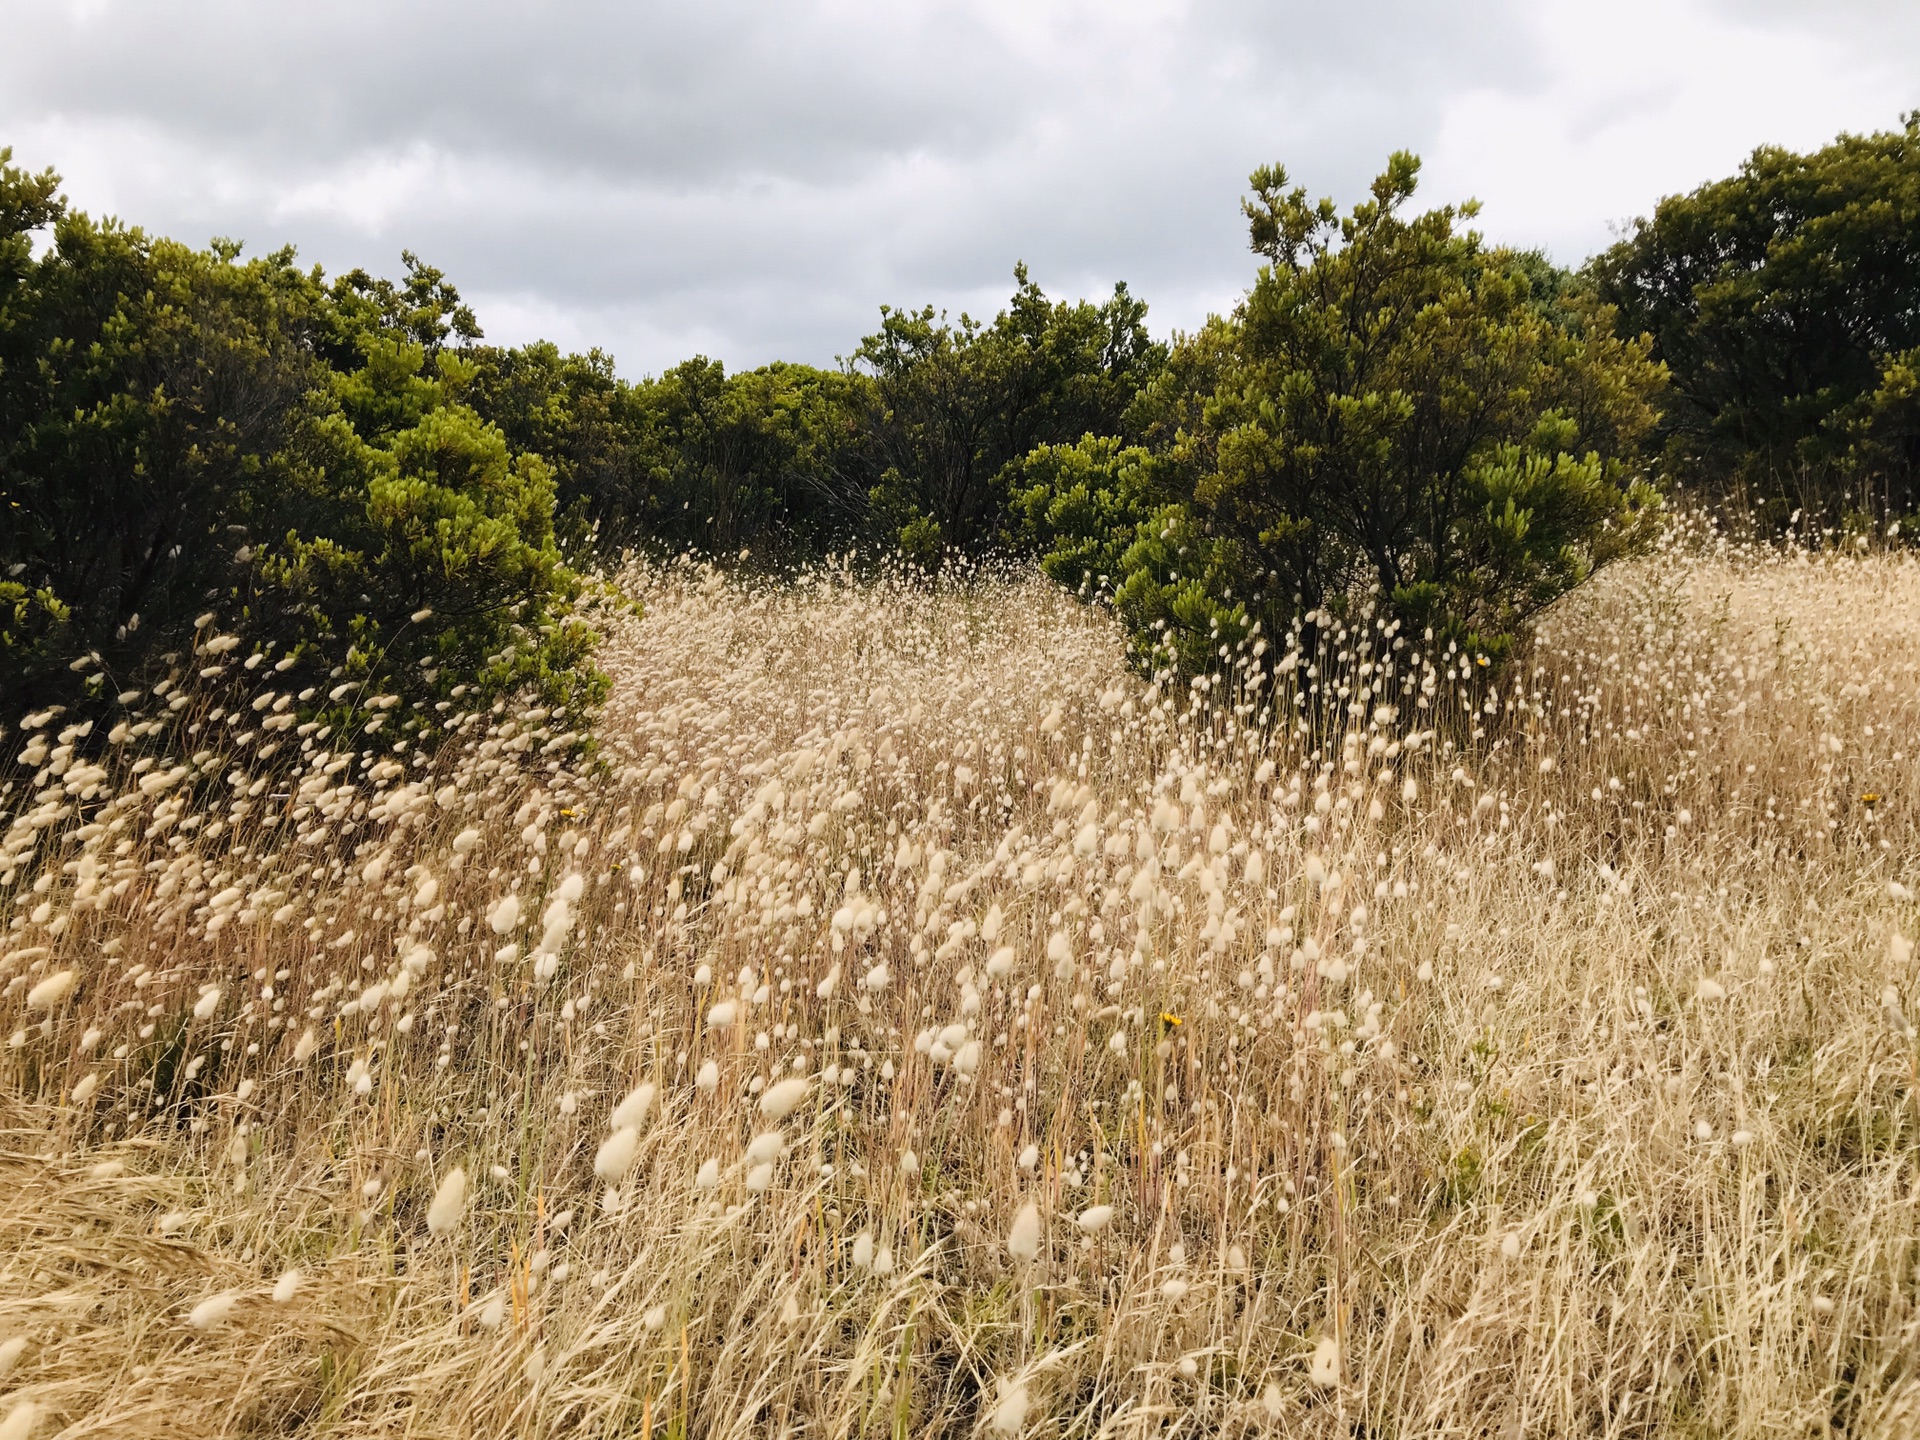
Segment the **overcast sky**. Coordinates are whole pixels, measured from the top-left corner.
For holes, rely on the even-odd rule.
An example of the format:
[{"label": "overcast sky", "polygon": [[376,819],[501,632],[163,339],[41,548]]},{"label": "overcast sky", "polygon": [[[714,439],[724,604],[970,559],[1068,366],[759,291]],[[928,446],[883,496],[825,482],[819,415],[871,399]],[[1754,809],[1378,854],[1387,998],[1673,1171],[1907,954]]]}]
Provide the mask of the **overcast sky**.
[{"label": "overcast sky", "polygon": [[1313,192],[1350,203],[1395,147],[1424,156],[1423,200],[1481,199],[1484,232],[1575,264],[1661,196],[1728,172],[1758,143],[1814,147],[1841,131],[1887,128],[1920,102],[1920,0],[1065,0],[503,3],[0,0],[0,139],[30,168],[57,167],[75,204],[197,242],[228,234],[257,252],[291,241],[312,262],[397,272],[403,246],[450,272],[493,340],[549,339],[610,350],[626,375],[648,374],[698,351],[743,368],[778,357],[829,364],[872,328],[882,301],[992,312],[1006,298],[1016,258],[1053,294],[1100,294],[1121,278],[1150,303],[1159,334],[1229,307],[1253,271],[1236,202],[1254,165],[1276,159]]}]

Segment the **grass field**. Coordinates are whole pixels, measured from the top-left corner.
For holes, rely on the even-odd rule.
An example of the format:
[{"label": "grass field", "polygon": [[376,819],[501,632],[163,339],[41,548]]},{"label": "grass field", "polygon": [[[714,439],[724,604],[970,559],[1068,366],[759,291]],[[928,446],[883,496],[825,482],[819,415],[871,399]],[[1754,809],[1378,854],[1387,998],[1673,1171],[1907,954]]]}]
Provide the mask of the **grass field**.
[{"label": "grass field", "polygon": [[[272,667],[244,671],[211,630],[169,694],[130,694],[109,745],[49,717],[6,735],[0,1147],[0,1436],[1751,1436],[1920,1434],[1920,1107],[1914,1031],[1920,842],[1920,566],[1909,556],[1811,557],[1677,543],[1564,601],[1485,710],[1473,661],[1364,625],[1258,684],[1148,689],[1109,622],[1031,576],[983,574],[939,588],[826,574],[759,588],[686,564],[628,574],[646,616],[608,622],[613,695],[589,759],[530,712],[435,717],[436,746],[277,729]],[[1314,684],[1348,724],[1317,752],[1289,718]]]}]

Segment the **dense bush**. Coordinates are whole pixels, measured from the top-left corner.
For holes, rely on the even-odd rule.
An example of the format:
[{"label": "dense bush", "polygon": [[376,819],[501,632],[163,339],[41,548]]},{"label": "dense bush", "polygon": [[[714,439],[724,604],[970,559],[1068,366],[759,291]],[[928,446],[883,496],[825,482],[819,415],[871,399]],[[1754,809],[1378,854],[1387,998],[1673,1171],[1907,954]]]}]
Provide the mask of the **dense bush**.
[{"label": "dense bush", "polygon": [[[27,175],[0,151],[0,482],[9,523],[0,530],[0,683],[16,704],[71,700],[137,676],[148,653],[187,642],[208,610],[244,631],[315,710],[366,696],[489,695],[528,688],[571,713],[591,704],[602,683],[585,662],[592,635],[567,613],[580,585],[554,546],[552,470],[461,400],[477,369],[461,352],[480,330],[444,276],[409,257],[401,284],[353,272],[328,285],[285,250],[249,262],[224,241],[202,251],[66,210],[52,174]],[[36,258],[31,236],[50,226],[52,243]]]},{"label": "dense bush", "polygon": [[1920,111],[1900,131],[1847,137],[1806,156],[1769,146],[1755,151],[1736,175],[1668,199],[1589,267],[1599,294],[1615,307],[1622,334],[1651,333],[1655,353],[1672,371],[1672,389],[1660,430],[1663,468],[1674,481],[1718,506],[1759,514],[1777,528],[1796,511],[1812,525],[1879,524],[1920,511],[1920,408],[1914,380],[1920,345]]},{"label": "dense bush", "polygon": [[1843,139],[1809,157],[1762,149],[1735,177],[1671,199],[1579,276],[1480,240],[1468,205],[1409,214],[1419,165],[1401,154],[1348,215],[1263,168],[1245,208],[1263,268],[1234,312],[1162,345],[1124,284],[1103,303],[1052,301],[1020,265],[1010,303],[989,322],[891,306],[837,370],[779,363],[736,374],[702,356],[632,382],[604,354],[490,345],[447,277],[408,253],[400,280],[299,268],[290,249],[243,261],[236,243],[196,249],[66,210],[52,174],[29,175],[0,154],[0,683],[29,705],[123,683],[156,651],[183,646],[210,611],[245,630],[314,712],[389,693],[424,703],[529,690],[571,716],[589,710],[602,690],[564,549],[612,555],[633,546],[778,562],[862,549],[937,565],[945,555],[1023,548],[1064,584],[1115,605],[1145,662],[1196,673],[1302,623],[1310,630],[1363,607],[1497,660],[1541,608],[1646,536],[1659,499],[1641,470],[1654,449],[1665,474],[1707,501],[1831,524],[1883,524],[1920,508],[1920,114],[1900,133]]},{"label": "dense bush", "polygon": [[974,553],[1009,539],[1010,480],[1021,459],[1038,445],[1073,442],[1088,433],[1122,433],[1131,401],[1164,361],[1165,347],[1150,340],[1145,329],[1146,307],[1119,284],[1105,304],[1050,302],[1022,265],[1016,268],[1017,293],[989,325],[962,315],[956,325],[929,307],[915,311],[883,308],[881,330],[863,340],[855,356],[856,374],[872,378],[861,397],[878,475],[871,490],[872,533],[923,563],[935,561],[944,548]]},{"label": "dense bush", "polygon": [[1146,656],[1200,671],[1259,633],[1278,634],[1300,616],[1343,615],[1362,601],[1491,656],[1502,653],[1530,616],[1643,535],[1656,495],[1632,470],[1635,445],[1651,425],[1660,376],[1641,344],[1616,340],[1605,308],[1583,301],[1536,258],[1488,248],[1459,223],[1472,209],[1447,207],[1408,218],[1400,213],[1415,191],[1417,161],[1397,154],[1367,200],[1342,218],[1328,200],[1313,204],[1276,167],[1256,172],[1248,206],[1253,248],[1269,261],[1234,314],[1184,339],[1129,414],[1141,444],[1099,436],[1037,450],[1024,461],[1018,507],[1045,568],[1063,583],[1110,596]]}]

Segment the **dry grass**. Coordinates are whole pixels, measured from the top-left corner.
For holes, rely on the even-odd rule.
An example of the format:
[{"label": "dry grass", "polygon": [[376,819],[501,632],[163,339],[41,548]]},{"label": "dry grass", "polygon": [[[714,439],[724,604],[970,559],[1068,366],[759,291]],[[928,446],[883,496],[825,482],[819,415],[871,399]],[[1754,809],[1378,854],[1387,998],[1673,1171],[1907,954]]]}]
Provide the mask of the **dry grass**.
[{"label": "dry grass", "polygon": [[[746,589],[687,565],[628,577],[649,608],[609,641],[617,690],[592,764],[512,713],[447,721],[441,746],[342,771],[272,784],[250,700],[271,668],[193,681],[185,704],[128,697],[155,728],[104,748],[98,775],[62,755],[59,716],[11,740],[0,1034],[0,1341],[25,1340],[0,1383],[0,1412],[34,1403],[42,1435],[1795,1435],[1906,1436],[1920,1429],[1920,1136],[1912,1007],[1920,740],[1920,567],[1901,557],[1807,559],[1704,549],[1614,571],[1553,616],[1524,672],[1467,746],[1394,744],[1461,701],[1409,644],[1351,636],[1308,683],[1382,685],[1324,753],[1261,719],[1265,693],[1147,690],[1103,620],[1028,578],[927,589],[825,576],[789,589]],[[617,1186],[594,1174],[612,1108],[640,1081],[658,1086]],[[454,1165],[472,1182],[450,1233],[431,1233],[427,1206]],[[805,1098],[782,1120],[761,1114],[763,1086],[800,1075]]]}]

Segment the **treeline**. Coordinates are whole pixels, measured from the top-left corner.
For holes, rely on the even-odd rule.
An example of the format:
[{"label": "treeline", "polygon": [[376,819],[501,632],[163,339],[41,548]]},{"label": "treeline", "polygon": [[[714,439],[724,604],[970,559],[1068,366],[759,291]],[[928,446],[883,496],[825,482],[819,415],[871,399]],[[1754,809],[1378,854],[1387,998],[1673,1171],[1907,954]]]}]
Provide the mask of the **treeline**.
[{"label": "treeline", "polygon": [[1163,343],[1124,284],[1102,303],[1052,300],[1018,267],[1010,303],[989,321],[889,307],[838,369],[779,363],[736,374],[700,357],[638,382],[620,379],[605,354],[491,345],[445,275],[407,254],[399,281],[299,267],[290,248],[252,259],[224,240],[200,250],[70,210],[53,175],[0,165],[0,689],[19,707],[111,690],[161,651],[183,652],[209,613],[238,628],[316,714],[376,691],[424,702],[527,692],[571,715],[594,704],[586,562],[636,546],[774,563],[850,551],[937,566],[952,553],[1020,552],[1126,619],[1143,663],[1196,672],[1363,605],[1495,661],[1539,608],[1651,532],[1664,490],[1719,509],[1731,523],[1831,540],[1911,531],[1920,491],[1920,115],[1896,132],[1842,139],[1810,156],[1763,148],[1734,176],[1671,199],[1578,273],[1482,240],[1469,205],[1412,212],[1418,161],[1399,154],[1351,212],[1311,199],[1276,167],[1256,172],[1245,209],[1260,268],[1235,312]]},{"label": "treeline", "polygon": [[519,448],[546,457],[555,469],[561,528],[568,538],[609,550],[641,544],[731,556],[743,548],[769,561],[849,550],[898,550],[930,566],[951,550],[975,554],[1019,545],[1007,499],[1013,469],[1037,446],[1090,434],[1128,433],[1130,404],[1166,361],[1167,349],[1146,334],[1146,307],[1119,285],[1105,303],[1051,301],[1018,265],[1015,294],[991,322],[882,306],[880,329],[860,341],[842,369],[780,363],[729,375],[721,363],[698,357],[637,383],[621,381],[605,355],[567,356],[545,343],[507,350],[474,343],[459,358],[472,371],[461,397]]}]

